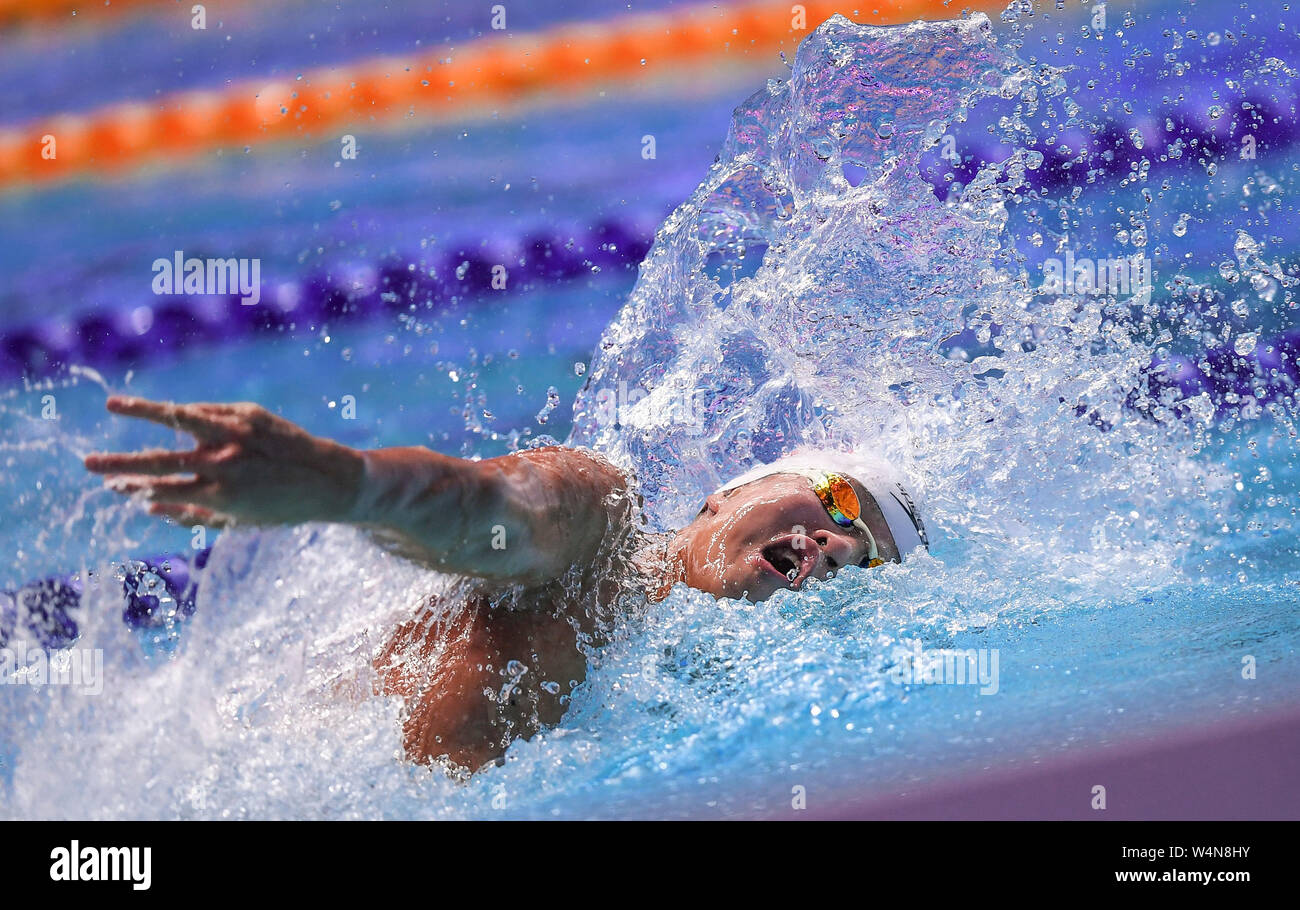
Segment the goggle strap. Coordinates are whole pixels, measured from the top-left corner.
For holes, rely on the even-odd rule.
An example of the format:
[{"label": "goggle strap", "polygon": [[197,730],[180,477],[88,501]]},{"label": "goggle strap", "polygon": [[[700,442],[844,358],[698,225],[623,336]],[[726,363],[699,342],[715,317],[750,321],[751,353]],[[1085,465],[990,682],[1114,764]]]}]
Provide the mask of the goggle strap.
[{"label": "goggle strap", "polygon": [[877,544],[874,536],[864,521],[860,517],[853,520],[853,525],[865,533],[869,542],[868,563],[870,567],[875,567],[883,563],[879,555]]}]

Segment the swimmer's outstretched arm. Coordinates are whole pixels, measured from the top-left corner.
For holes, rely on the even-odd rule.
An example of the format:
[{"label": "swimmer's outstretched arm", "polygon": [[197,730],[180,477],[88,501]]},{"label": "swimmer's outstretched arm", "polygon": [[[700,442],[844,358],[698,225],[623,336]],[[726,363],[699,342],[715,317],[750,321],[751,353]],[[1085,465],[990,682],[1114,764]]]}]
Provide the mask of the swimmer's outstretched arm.
[{"label": "swimmer's outstretched arm", "polygon": [[194,450],[88,455],[84,465],[93,472],[108,475],[106,484],[121,493],[142,495],[150,501],[150,512],[186,523],[218,526],[242,522],[257,525],[297,524],[314,520],[362,525],[403,555],[442,570],[506,582],[540,583],[560,576],[573,566],[591,562],[612,520],[608,496],[625,488],[625,478],[610,465],[576,449],[552,447],[476,462],[442,455],[421,447],[377,449],[363,452],[311,434],[255,404],[172,404],[114,395],[106,401],[109,412],[149,420],[186,431],[197,440]]}]

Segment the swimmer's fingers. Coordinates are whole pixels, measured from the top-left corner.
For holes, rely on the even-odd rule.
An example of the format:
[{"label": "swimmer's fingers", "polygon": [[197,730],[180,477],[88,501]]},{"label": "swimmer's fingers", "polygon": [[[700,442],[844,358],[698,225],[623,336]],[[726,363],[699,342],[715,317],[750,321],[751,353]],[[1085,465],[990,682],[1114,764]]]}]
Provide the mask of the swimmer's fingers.
[{"label": "swimmer's fingers", "polygon": [[196,471],[205,464],[205,453],[195,450],[178,452],[158,449],[139,453],[96,453],[85,456],[84,465],[90,471],[102,474],[164,475]]},{"label": "swimmer's fingers", "polygon": [[203,525],[211,528],[222,529],[232,526],[235,522],[231,517],[207,508],[192,505],[155,502],[148,507],[150,514],[168,518],[182,525]]},{"label": "swimmer's fingers", "polygon": [[140,418],[190,433],[200,440],[211,440],[220,438],[237,429],[237,424],[224,413],[204,405],[152,401],[134,396],[115,396],[107,398],[106,408],[112,413],[124,416]]},{"label": "swimmer's fingers", "polygon": [[200,524],[215,528],[227,528],[235,523],[234,518],[210,507],[217,498],[215,485],[205,480],[174,477],[154,477],[142,475],[117,475],[106,479],[105,483],[112,489],[126,495],[142,494],[150,500],[148,510],[150,514],[168,518],[183,524]]},{"label": "swimmer's fingers", "polygon": [[161,477],[129,475],[112,475],[105,480],[105,485],[116,492],[129,496],[139,494],[156,503],[187,504],[209,507],[216,504],[217,492],[216,484],[206,479],[169,476]]}]

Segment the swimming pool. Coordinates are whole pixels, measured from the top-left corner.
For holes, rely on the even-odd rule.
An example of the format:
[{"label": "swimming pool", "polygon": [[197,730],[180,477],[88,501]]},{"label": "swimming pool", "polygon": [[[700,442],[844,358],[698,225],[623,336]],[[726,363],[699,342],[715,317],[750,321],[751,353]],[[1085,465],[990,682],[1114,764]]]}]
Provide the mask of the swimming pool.
[{"label": "swimming pool", "polygon": [[[1094,172],[1076,201],[1048,156],[1075,139],[1022,143],[1018,161],[1037,192],[979,188],[975,161],[1012,158],[1016,143],[981,138],[1002,117],[999,136],[1044,139],[1067,116],[1085,133],[1089,115],[1052,100],[1057,77],[986,45],[978,27],[874,39],[909,66],[943,61],[923,77],[884,68],[886,93],[853,87],[868,102],[844,124],[835,59],[859,60],[864,46],[851,30],[800,60],[801,109],[773,90],[747,107],[724,145],[729,112],[762,82],[633,97],[573,103],[506,118],[368,138],[361,166],[334,168],[330,152],[214,159],[192,169],[7,196],[6,315],[18,326],[140,299],[151,259],[177,249],[262,257],[269,286],[346,273],[365,291],[389,262],[443,267],[466,249],[589,242],[601,222],[643,238],[705,178],[707,185],[671,219],[637,279],[622,257],[560,277],[538,272],[506,294],[468,293],[414,308],[149,352],[96,366],[110,387],[181,399],[258,399],[312,430],[354,445],[425,443],[447,453],[493,455],[546,435],[595,443],[638,470],[655,523],[673,525],[721,475],[803,438],[870,439],[921,479],[935,541],[932,555],[874,573],[850,571],[810,591],[750,606],[681,590],[639,615],[597,657],[561,726],[511,748],[506,762],[463,785],[401,763],[396,704],[341,696],[382,629],[441,583],[340,528],[316,527],[217,538],[194,611],[164,649],[121,621],[121,593],[107,566],[130,556],[191,550],[191,531],[156,525],[98,492],[76,464],[85,451],[170,441],[164,432],[114,425],[98,416],[104,392],[94,374],[12,383],[5,399],[6,590],[54,573],[96,570],[76,614],[80,646],[103,649],[104,693],[91,697],[50,687],[0,688],[0,794],[12,817],[523,817],[787,815],[795,787],[818,812],[847,795],[896,793],[993,767],[1016,768],[1088,747],[1280,710],[1296,703],[1298,616],[1293,360],[1285,360],[1244,415],[1230,384],[1184,403],[1133,389],[1177,355],[1196,366],[1212,338],[1244,358],[1294,327],[1295,213],[1287,193],[1300,159],[1285,129],[1261,134],[1259,159],[1232,159],[1219,148],[1213,175],[1189,152],[1144,166],[1125,117],[1156,125],[1171,84],[1139,69],[1193,40],[1198,72],[1294,57],[1295,25],[1256,36],[1248,17],[1282,12],[1260,3],[1190,40],[1176,6],[1154,4],[1125,29],[1130,45],[1075,37],[1083,20],[1000,20],[1001,42],[1022,34],[1021,59],[1061,46],[1081,69],[1060,77],[1086,100],[1088,80],[1136,70],[1096,96],[1129,144],[1119,166],[1082,160]],[[1124,311],[1075,296],[1027,295],[1015,279],[1065,249],[1113,257],[1151,249],[1162,291]],[[679,424],[654,407],[629,408],[616,426],[593,418],[593,395],[622,383],[659,390],[685,378],[707,403],[700,422]],[[925,654],[971,649],[998,663],[983,685],[902,684],[898,674],[919,646]],[[971,116],[917,155],[921,176],[879,180],[955,98],[971,102]],[[1250,96],[1294,113],[1296,83],[1283,66],[1253,80]],[[746,169],[786,140],[785,187]],[[948,206],[947,172],[976,191]],[[1040,128],[1024,112],[1030,94],[1043,100]],[[657,135],[659,158],[640,157],[642,135]],[[54,395],[58,420],[40,419],[44,395]],[[74,232],[67,225],[78,212],[102,213]],[[355,397],[357,419],[342,418],[342,396]],[[962,160],[942,159],[946,135]]]}]

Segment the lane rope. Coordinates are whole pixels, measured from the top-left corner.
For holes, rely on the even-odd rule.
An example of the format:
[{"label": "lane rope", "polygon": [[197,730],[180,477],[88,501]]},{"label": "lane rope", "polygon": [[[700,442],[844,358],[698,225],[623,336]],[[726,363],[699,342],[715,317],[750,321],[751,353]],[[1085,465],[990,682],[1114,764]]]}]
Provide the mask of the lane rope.
[{"label": "lane rope", "polygon": [[[0,130],[0,189],[87,174],[113,175],[163,159],[176,161],[219,148],[241,148],[290,139],[320,141],[332,132],[401,120],[455,119],[472,111],[532,99],[544,94],[573,94],[660,77],[680,78],[692,68],[719,63],[769,67],[780,50],[791,56],[800,40],[837,11],[866,24],[896,24],[926,17],[950,18],[953,12],[940,0],[871,0],[859,14],[854,0],[807,0],[798,4],[762,0],[733,6],[699,5],[671,11],[627,15],[607,21],[571,24],[511,37],[483,37],[456,49],[442,48],[407,57],[381,57],[343,66],[311,69],[297,78],[241,82],[224,89],[180,92],[155,101],[127,101],[84,113],[62,113],[19,127]],[[996,10],[1005,5],[1001,0],[965,0],[971,9]]]}]

